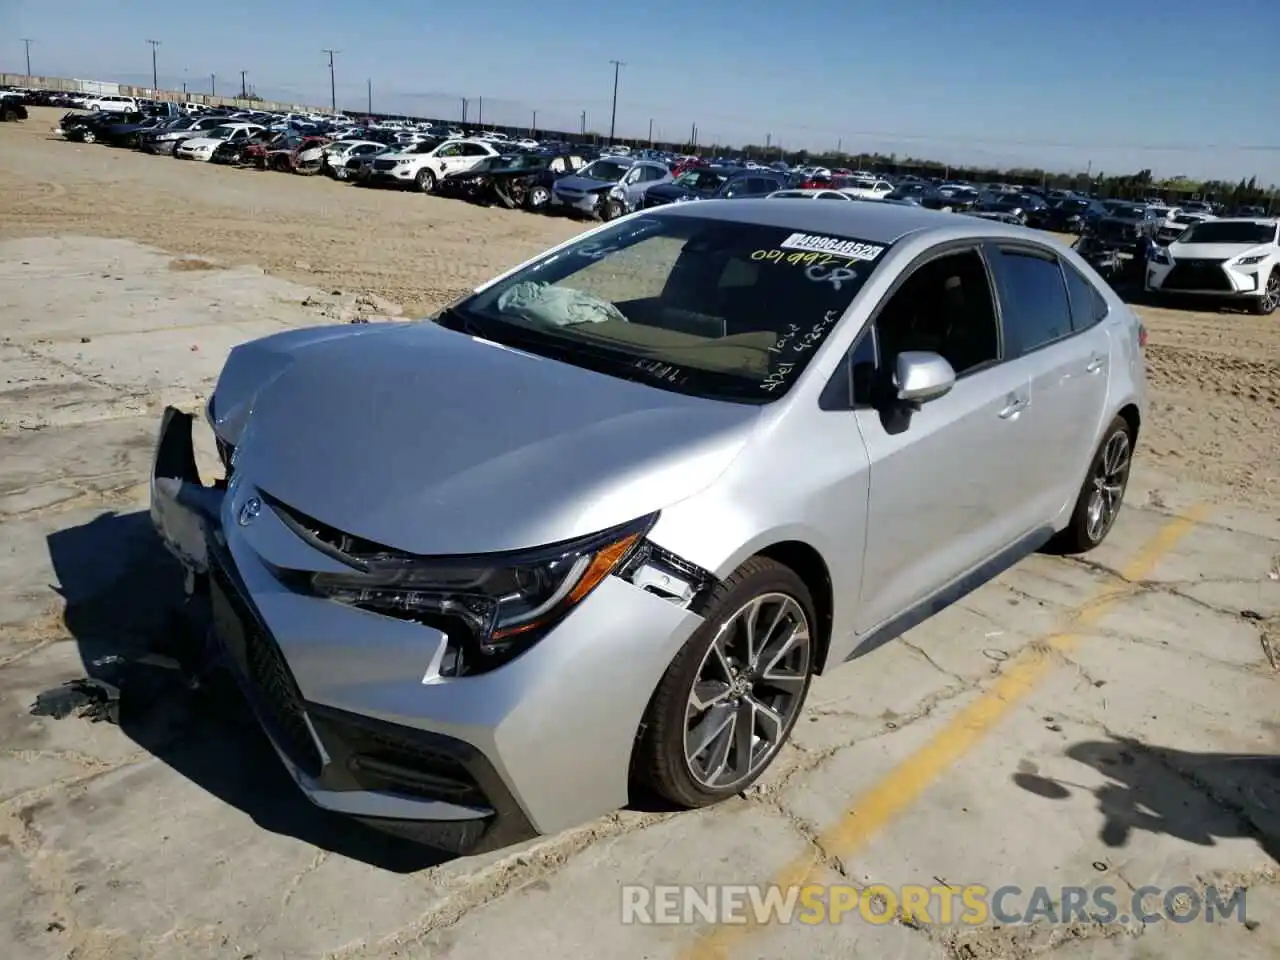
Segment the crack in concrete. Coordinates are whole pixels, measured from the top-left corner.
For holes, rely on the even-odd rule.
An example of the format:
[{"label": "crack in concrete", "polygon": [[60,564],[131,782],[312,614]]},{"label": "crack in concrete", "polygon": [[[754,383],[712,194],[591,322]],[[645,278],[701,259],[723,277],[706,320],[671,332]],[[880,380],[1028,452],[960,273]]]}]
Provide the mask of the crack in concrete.
[{"label": "crack in concrete", "polygon": [[815,824],[793,811],[779,798],[774,797],[767,799],[757,799],[752,801],[776,814],[787,823],[790,828],[799,835],[813,852],[816,861],[847,882],[854,883],[855,879],[839,856],[826,849],[822,842],[819,828]]},{"label": "crack in concrete", "polygon": [[908,649],[914,651],[936,670],[940,673],[963,685],[972,683],[970,681],[956,673],[943,667],[921,646],[907,639],[905,635],[898,638],[899,642]]}]

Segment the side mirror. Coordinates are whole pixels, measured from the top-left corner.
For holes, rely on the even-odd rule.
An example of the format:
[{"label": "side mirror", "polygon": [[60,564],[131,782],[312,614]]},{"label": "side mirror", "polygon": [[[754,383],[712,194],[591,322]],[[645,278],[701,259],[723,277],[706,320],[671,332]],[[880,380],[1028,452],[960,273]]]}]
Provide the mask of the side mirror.
[{"label": "side mirror", "polygon": [[906,351],[897,355],[895,364],[894,383],[899,401],[917,404],[923,403],[939,398],[951,390],[954,385],[956,377],[954,370],[947,360],[937,353],[922,351]]}]

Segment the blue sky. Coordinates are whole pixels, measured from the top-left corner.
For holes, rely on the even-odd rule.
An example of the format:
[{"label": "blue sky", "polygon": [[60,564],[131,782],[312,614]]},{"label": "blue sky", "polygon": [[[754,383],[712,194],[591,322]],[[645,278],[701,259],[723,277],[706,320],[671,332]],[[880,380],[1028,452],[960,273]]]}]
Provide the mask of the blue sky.
[{"label": "blue sky", "polygon": [[371,79],[375,110],[461,118],[461,97],[469,98],[469,118],[500,123],[529,125],[576,130],[583,109],[591,130],[608,132],[614,58],[623,61],[617,119],[619,135],[647,136],[651,118],[658,138],[685,138],[696,122],[701,142],[763,142],[767,133],[787,146],[834,147],[935,158],[944,162],[1044,166],[1054,169],[1118,173],[1149,167],[1159,175],[1258,177],[1262,183],[1280,183],[1280,136],[1274,118],[1280,91],[1275,45],[1280,33],[1280,4],[1272,0],[1224,0],[1209,6],[1190,0],[1081,0],[1051,5],[1019,0],[885,0],[862,5],[793,5],[770,0],[712,0],[676,4],[614,0],[566,5],[510,0],[336,2],[332,0],[218,0],[205,4],[128,0],[105,6],[98,0],[0,0],[0,70],[24,70],[22,37],[31,37],[34,73],[150,84],[152,52],[145,39],[158,39],[160,85],[208,92],[212,73],[222,94],[239,89],[241,68],[262,97],[328,104],[329,76],[324,48],[335,47],[338,106],[361,108]]}]

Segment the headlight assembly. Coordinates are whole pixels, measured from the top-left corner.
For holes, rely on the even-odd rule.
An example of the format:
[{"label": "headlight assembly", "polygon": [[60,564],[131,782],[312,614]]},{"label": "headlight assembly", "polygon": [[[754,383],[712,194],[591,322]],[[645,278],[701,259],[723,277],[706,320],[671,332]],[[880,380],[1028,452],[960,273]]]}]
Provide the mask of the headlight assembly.
[{"label": "headlight assembly", "polygon": [[1239,257],[1236,261],[1236,265],[1241,266],[1255,265],[1268,258],[1269,254],[1259,254],[1257,255],[1252,255]]},{"label": "headlight assembly", "polygon": [[[629,557],[657,518],[655,514],[592,536],[529,551],[468,557],[420,557],[387,550],[335,551],[331,545],[327,552],[353,566],[352,572],[310,574],[311,592],[335,601],[440,627],[453,640],[464,640],[470,651],[491,662],[475,666],[485,670],[525,649],[576,606]],[[314,530],[299,531],[295,526],[302,519],[279,511],[287,524],[315,544],[318,536]]]}]

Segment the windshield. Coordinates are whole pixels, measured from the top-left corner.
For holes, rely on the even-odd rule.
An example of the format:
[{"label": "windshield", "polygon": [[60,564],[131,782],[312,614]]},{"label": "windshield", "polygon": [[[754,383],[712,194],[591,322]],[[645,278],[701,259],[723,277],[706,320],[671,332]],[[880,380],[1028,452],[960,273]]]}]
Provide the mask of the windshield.
[{"label": "windshield", "polygon": [[666,389],[746,403],[766,403],[786,393],[832,330],[879,261],[886,246],[845,236],[818,236],[782,228],[705,218],[652,216],[624,221],[551,255],[461,302],[451,313],[479,336]]},{"label": "windshield", "polygon": [[224,125],[213,128],[205,133],[205,138],[212,139],[225,140],[229,138],[236,128],[231,126]]},{"label": "windshield", "polygon": [[724,182],[726,178],[716,173],[703,169],[693,169],[680,174],[674,181],[676,185],[695,190],[712,190],[717,188]]},{"label": "windshield", "polygon": [[1209,221],[1194,225],[1178,239],[1180,243],[1259,244],[1273,242],[1276,237],[1276,225],[1249,221]]},{"label": "windshield", "polygon": [[580,173],[581,176],[604,181],[615,182],[619,181],[631,167],[630,163],[622,163],[612,160],[597,160],[587,165]]}]

